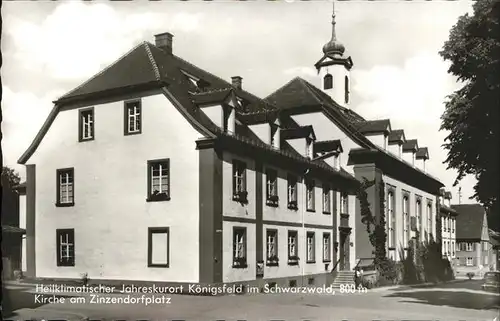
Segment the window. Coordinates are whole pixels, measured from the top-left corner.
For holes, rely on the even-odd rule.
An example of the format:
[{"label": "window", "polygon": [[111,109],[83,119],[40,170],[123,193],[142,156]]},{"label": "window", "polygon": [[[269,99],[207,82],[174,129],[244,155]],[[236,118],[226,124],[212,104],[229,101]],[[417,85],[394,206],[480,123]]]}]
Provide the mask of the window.
[{"label": "window", "polygon": [[472,243],[465,243],[465,251],[471,252],[474,251],[474,244]]},{"label": "window", "polygon": [[488,242],[483,242],[483,251],[488,251]]},{"label": "window", "polygon": [[292,175],[288,175],[287,181],[288,197],[288,208],[291,209],[297,210],[298,209],[297,198],[297,177]]},{"label": "window", "polygon": [[348,76],[345,76],[345,103],[348,104],[349,102],[350,89],[349,86],[349,80]]},{"label": "window", "polygon": [[323,187],[323,213],[326,214],[330,214],[331,212],[331,197],[330,188],[328,185],[324,184]]},{"label": "window", "polygon": [[331,262],[331,240],[330,233],[323,233],[323,262]]},{"label": "window", "polygon": [[279,202],[278,191],[278,187],[277,170],[267,169],[266,174],[266,204],[269,206],[277,207]]},{"label": "window", "polygon": [[88,108],[80,110],[79,113],[79,142],[93,140],[94,138],[94,108],[92,107],[93,108]]},{"label": "window", "polygon": [[306,195],[307,207],[307,211],[315,211],[315,202],[314,187],[315,183],[314,180],[310,180],[306,181]]},{"label": "window", "polygon": [[234,253],[233,262],[233,268],[243,268],[247,267],[246,243],[246,228],[238,227],[234,227],[233,232],[233,255]]},{"label": "window", "polygon": [[473,266],[473,258],[471,257],[467,257],[466,260],[466,265],[469,266]]},{"label": "window", "polygon": [[396,234],[396,224],[394,206],[394,191],[390,190],[388,194],[387,202],[387,206],[388,228],[388,243],[389,248],[395,248]]},{"label": "window", "polygon": [[306,241],[307,239],[306,249],[307,247],[307,263],[315,263],[315,236],[314,232],[307,232]]},{"label": "window", "polygon": [[345,193],[341,193],[340,207],[340,214],[348,214],[349,211],[348,206],[348,195]]},{"label": "window", "polygon": [[427,210],[426,214],[427,218],[427,234],[429,238],[432,234],[432,205],[433,204],[429,203],[427,205]]},{"label": "window", "polygon": [[416,203],[416,207],[418,230],[421,234],[423,232],[422,229],[422,211],[421,200],[419,199],[417,199]]},{"label": "window", "polygon": [[298,259],[299,261],[298,255],[298,251],[297,244],[298,236],[297,231],[288,231],[288,264],[290,265],[294,265],[298,264]]},{"label": "window", "polygon": [[456,251],[455,243],[456,242],[452,241],[451,246],[452,255],[454,258],[455,254],[455,249]]},{"label": "window", "polygon": [[333,88],[333,76],[330,74],[326,74],[324,77],[323,81],[324,83],[324,90],[327,90]]},{"label": "window", "polygon": [[147,162],[148,170],[148,196],[147,201],[161,201],[170,200],[171,193],[170,192],[170,174],[169,159],[161,159],[157,160],[151,160]]},{"label": "window", "polygon": [[142,123],[141,119],[142,115],[142,106],[140,100],[130,101],[124,103],[124,135],[140,134],[142,130]]},{"label": "window", "polygon": [[75,266],[75,248],[74,229],[56,229],[57,243],[57,266]]},{"label": "window", "polygon": [[62,207],[67,206],[74,206],[74,168],[69,168],[67,169],[60,169],[56,171],[57,179],[57,199],[56,206]]},{"label": "window", "polygon": [[168,227],[150,227],[148,230],[148,267],[169,267],[169,237],[170,235]]},{"label": "window", "polygon": [[403,200],[403,245],[404,247],[408,247],[410,238],[410,228],[409,203],[409,197],[404,195]]},{"label": "window", "polygon": [[444,244],[444,253],[446,256],[449,252],[448,247],[448,241],[445,241]]},{"label": "window", "polygon": [[455,219],[452,219],[452,223],[451,221],[452,225],[452,231],[454,234],[455,230],[455,221],[456,223]]},{"label": "window", "polygon": [[266,235],[267,242],[266,245],[266,256],[267,260],[266,265],[271,266],[277,266],[278,264],[278,234],[277,230],[274,230],[268,229]]},{"label": "window", "polygon": [[482,264],[487,265],[488,265],[488,256],[486,256],[488,255],[484,256],[484,262],[483,260],[484,263]]},{"label": "window", "polygon": [[237,160],[233,160],[233,200],[245,203],[247,202],[246,179],[246,164],[243,162]]}]

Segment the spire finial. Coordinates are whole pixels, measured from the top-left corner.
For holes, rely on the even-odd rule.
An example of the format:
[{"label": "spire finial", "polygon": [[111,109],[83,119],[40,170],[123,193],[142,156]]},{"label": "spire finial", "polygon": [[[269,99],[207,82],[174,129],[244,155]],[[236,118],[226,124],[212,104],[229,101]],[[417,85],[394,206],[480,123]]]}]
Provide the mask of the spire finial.
[{"label": "spire finial", "polygon": [[335,28],[336,22],[335,17],[336,19],[335,10],[335,0],[332,0],[332,40],[336,40],[336,33]]},{"label": "spire finial", "polygon": [[336,23],[335,4],[335,0],[332,0],[332,34],[331,39],[323,48],[323,52],[328,55],[333,55],[342,56],[345,50],[345,47],[339,42],[338,41],[336,35],[336,28],[335,30]]}]

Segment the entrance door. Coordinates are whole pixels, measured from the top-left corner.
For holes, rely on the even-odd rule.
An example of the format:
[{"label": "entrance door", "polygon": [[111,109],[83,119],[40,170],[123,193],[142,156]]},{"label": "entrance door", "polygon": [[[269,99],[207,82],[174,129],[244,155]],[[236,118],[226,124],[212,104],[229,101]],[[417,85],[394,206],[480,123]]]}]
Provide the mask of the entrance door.
[{"label": "entrance door", "polygon": [[339,265],[338,269],[339,271],[343,271],[345,268],[345,248],[346,238],[346,234],[345,234],[341,232],[339,236],[340,236],[339,253]]}]

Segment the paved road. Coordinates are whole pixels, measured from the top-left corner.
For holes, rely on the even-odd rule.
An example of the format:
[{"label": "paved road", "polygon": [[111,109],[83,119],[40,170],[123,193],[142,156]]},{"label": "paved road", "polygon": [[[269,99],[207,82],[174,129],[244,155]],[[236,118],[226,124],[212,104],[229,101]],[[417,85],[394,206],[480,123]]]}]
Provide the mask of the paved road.
[{"label": "paved road", "polygon": [[[377,290],[366,293],[325,295],[315,294],[252,294],[236,296],[209,297],[169,295],[170,303],[145,305],[141,304],[93,304],[87,295],[85,303],[63,303],[39,305],[31,309],[17,310],[19,317],[25,318],[25,316],[48,319],[63,318],[77,321],[84,315],[91,319],[112,320],[210,320],[359,320],[425,320],[456,321],[461,320],[492,321],[498,314],[499,295],[476,290],[480,283],[476,281],[465,281],[430,288]],[[34,293],[25,293],[25,299],[31,296],[30,301],[34,301]],[[123,295],[105,295],[110,298],[123,298]],[[140,298],[140,294],[132,294],[132,298]],[[16,316],[4,319],[16,320]]]}]

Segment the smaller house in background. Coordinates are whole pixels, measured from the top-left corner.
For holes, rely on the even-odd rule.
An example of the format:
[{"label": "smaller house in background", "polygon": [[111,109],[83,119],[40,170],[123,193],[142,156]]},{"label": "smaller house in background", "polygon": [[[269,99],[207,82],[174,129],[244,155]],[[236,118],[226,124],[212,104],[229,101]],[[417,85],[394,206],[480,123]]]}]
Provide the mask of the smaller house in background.
[{"label": "smaller house in background", "polygon": [[456,239],[457,245],[456,258],[456,272],[457,276],[465,276],[469,271],[480,277],[494,265],[493,258],[493,251],[490,239],[486,211],[484,207],[479,204],[462,204],[460,205],[453,205],[450,207],[458,213],[456,227]]},{"label": "smaller house in background", "polygon": [[2,275],[3,279],[13,279],[15,270],[22,271],[22,244],[25,233],[25,229],[20,226],[20,217],[19,213],[20,205],[19,192],[23,190],[17,188],[21,186],[11,186],[11,185],[7,177],[2,175],[2,203],[1,207],[2,213],[1,217],[2,239],[2,260],[3,266]]},{"label": "smaller house in background", "polygon": [[441,232],[442,252],[443,257],[448,259],[450,262],[454,263],[456,260],[456,223],[458,212],[451,207],[452,193],[443,189],[442,190],[439,198],[440,202]]}]

